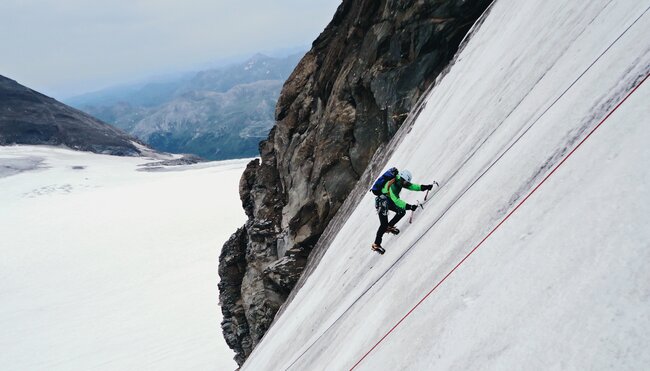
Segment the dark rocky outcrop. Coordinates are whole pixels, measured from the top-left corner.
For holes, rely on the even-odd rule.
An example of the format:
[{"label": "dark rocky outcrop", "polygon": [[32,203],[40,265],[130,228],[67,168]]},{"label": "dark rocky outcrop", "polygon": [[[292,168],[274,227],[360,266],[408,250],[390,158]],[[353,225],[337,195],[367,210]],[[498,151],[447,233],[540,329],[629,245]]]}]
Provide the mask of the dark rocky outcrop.
[{"label": "dark rocky outcrop", "polygon": [[64,145],[72,149],[107,154],[125,156],[140,156],[140,151],[134,142],[140,143],[136,139],[84,113],[19,84],[13,80],[0,76],[0,145],[16,144],[49,145]]},{"label": "dark rocky outcrop", "polygon": [[248,322],[246,317],[241,294],[241,283],[246,270],[246,229],[240,228],[231,237],[227,242],[231,249],[222,251],[220,258],[219,270],[219,274],[222,278],[218,286],[220,293],[220,305],[223,309],[223,313],[224,319],[221,325],[225,338],[226,342],[231,348],[242,349],[237,354],[235,359],[238,364],[242,364],[245,359],[245,355],[250,354],[252,347],[250,340]]},{"label": "dark rocky outcrop", "polygon": [[[239,194],[249,220],[223,248],[219,266],[227,265],[241,249],[245,248],[245,261],[236,275],[220,274],[223,287],[239,287],[239,296],[232,290],[221,290],[224,318],[224,334],[233,348],[240,363],[260,340],[304,269],[310,253],[323,232],[361,176],[378,148],[394,135],[420,97],[451,60],[466,33],[489,4],[490,0],[394,0],[372,1],[344,0],[330,23],[298,65],[285,84],[276,107],[276,123],[267,140],[260,144],[261,159],[250,162],[242,177]],[[241,321],[241,310],[248,323],[248,335],[230,324]]]}]

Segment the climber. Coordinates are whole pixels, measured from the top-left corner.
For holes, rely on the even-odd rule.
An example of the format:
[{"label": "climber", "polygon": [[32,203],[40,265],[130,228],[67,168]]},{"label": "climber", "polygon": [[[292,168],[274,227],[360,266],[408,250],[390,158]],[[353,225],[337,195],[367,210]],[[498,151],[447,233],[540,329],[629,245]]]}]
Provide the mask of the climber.
[{"label": "climber", "polygon": [[[380,225],[377,231],[376,237],[371,249],[382,255],[385,251],[381,245],[383,233],[399,234],[399,230],[395,226],[398,221],[404,216],[407,210],[416,210],[417,206],[409,204],[399,198],[400,191],[404,187],[413,191],[425,191],[433,189],[433,184],[421,185],[411,183],[412,175],[408,170],[397,171],[399,170],[393,167],[384,173],[374,184],[371,190],[376,196],[375,203],[375,207],[379,215]],[[388,210],[395,212],[397,214],[388,222]]]}]

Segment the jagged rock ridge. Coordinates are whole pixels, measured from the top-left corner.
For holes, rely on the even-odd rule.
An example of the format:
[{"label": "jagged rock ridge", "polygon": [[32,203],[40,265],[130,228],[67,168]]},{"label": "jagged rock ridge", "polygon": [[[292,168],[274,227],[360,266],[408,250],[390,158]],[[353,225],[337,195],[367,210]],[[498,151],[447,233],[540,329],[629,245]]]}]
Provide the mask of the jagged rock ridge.
[{"label": "jagged rock ridge", "polygon": [[19,84],[13,80],[0,76],[0,145],[17,144],[33,144],[64,145],[73,149],[114,155],[131,156],[140,156],[139,141],[123,132],[92,117],[44,95]]},{"label": "jagged rock ridge", "polygon": [[333,19],[298,65],[284,86],[276,107],[276,123],[267,140],[260,144],[261,159],[250,162],[241,179],[240,196],[249,221],[224,245],[220,259],[220,298],[224,318],[222,328],[229,345],[235,350],[237,363],[242,363],[270,326],[277,311],[295,285],[315,244],[354,186],[378,148],[392,137],[418,99],[452,58],[465,34],[489,4],[489,0],[414,1],[410,0],[360,1],[344,0]]}]

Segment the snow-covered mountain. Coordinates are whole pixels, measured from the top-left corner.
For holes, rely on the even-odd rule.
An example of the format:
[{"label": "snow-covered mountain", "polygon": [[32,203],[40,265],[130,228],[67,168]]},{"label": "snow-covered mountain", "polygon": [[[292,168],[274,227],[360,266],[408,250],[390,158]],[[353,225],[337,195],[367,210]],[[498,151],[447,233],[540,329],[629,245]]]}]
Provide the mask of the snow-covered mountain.
[{"label": "snow-covered mountain", "polygon": [[115,157],[46,146],[0,146],[0,323],[0,370],[231,370],[237,367],[221,334],[215,262],[219,255],[219,247],[245,218],[237,196],[238,182],[247,161],[210,162],[180,166],[143,166],[152,160],[140,157]]},{"label": "snow-covered mountain", "polygon": [[[650,1],[605,0],[568,2],[556,0],[516,1],[496,0],[475,27],[451,66],[390,143],[397,148],[385,164],[373,164],[367,169],[375,175],[391,165],[412,170],[415,182],[428,183],[436,179],[442,185],[411,223],[401,222],[401,235],[384,238],[385,255],[380,256],[369,250],[378,222],[368,184],[358,184],[350,200],[361,200],[339,213],[323,235],[303,277],[271,327],[243,366],[243,370],[549,369],[645,369],[650,362],[650,272],[645,266],[650,259],[650,146],[650,84],[646,80],[650,72]],[[423,194],[403,192],[408,203],[422,200]]]}]

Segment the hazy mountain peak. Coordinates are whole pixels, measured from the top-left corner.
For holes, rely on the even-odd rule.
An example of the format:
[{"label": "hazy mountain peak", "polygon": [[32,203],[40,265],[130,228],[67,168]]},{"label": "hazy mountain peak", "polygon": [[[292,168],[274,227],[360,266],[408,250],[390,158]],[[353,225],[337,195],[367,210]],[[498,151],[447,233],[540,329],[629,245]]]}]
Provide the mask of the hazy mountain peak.
[{"label": "hazy mountain peak", "polygon": [[258,52],[245,61],[224,67],[205,70],[179,80],[146,84],[135,90],[128,90],[122,95],[112,93],[106,96],[106,100],[100,95],[91,100],[86,100],[78,107],[136,136],[159,150],[170,152],[192,153],[208,159],[220,159],[252,157],[257,154],[259,140],[265,138],[273,124],[275,107],[283,83],[293,70],[303,53],[296,53],[289,56],[276,58]]}]

